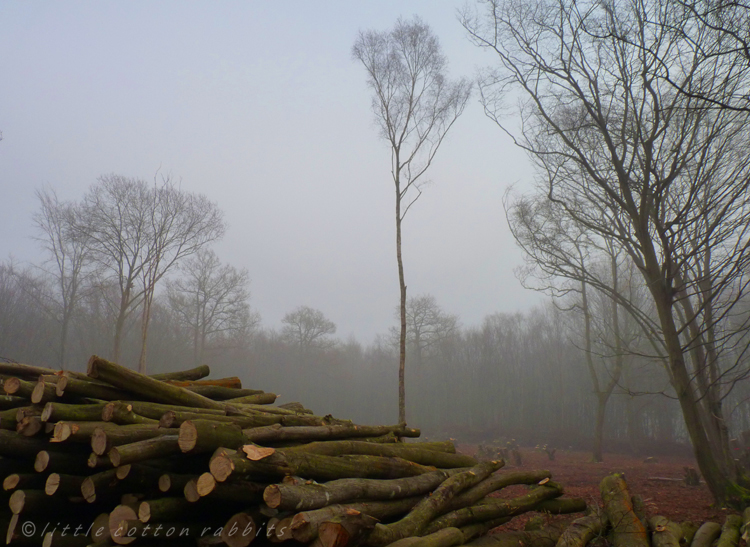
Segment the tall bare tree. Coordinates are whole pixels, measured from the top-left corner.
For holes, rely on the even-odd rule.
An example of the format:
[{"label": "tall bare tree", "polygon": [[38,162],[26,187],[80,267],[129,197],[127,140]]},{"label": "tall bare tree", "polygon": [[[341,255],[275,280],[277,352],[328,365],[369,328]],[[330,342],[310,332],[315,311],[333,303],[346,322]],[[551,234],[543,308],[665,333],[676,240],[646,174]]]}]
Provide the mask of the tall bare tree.
[{"label": "tall bare tree", "polygon": [[406,286],[402,254],[402,221],[410,208],[420,196],[425,175],[448,131],[463,111],[471,92],[471,85],[464,79],[452,81],[446,75],[446,61],[437,38],[426,23],[415,16],[411,21],[398,20],[391,31],[361,31],[353,47],[353,55],[366,69],[369,87],[373,90],[372,107],[383,138],[387,141],[391,150],[391,170],[395,193],[396,251],[400,292],[399,387],[399,421],[406,422],[404,373],[405,369],[407,320],[406,315]]},{"label": "tall bare tree", "polygon": [[143,180],[114,175],[106,175],[90,188],[82,201],[82,214],[75,230],[87,237],[92,256],[119,288],[118,301],[114,306],[116,317],[114,333],[113,357],[116,362],[120,359],[123,333],[126,322],[142,304],[142,347],[138,369],[144,372],[149,315],[157,282],[182,259],[200,250],[204,245],[221,237],[225,231],[221,211],[204,196],[191,194],[181,190],[169,179],[163,179],[161,183],[152,185]]},{"label": "tall bare tree", "polygon": [[[487,0],[483,16],[466,15],[464,24],[477,44],[495,51],[500,65],[483,80],[482,95],[487,113],[506,130],[529,155],[540,173],[540,192],[559,205],[569,217],[602,239],[612,239],[627,253],[640,272],[657,315],[658,336],[666,357],[665,361],[702,474],[717,501],[743,507],[750,499],[750,483],[732,459],[721,401],[733,384],[747,376],[747,369],[734,347],[738,340],[737,329],[727,329],[728,319],[743,314],[739,306],[748,289],[746,274],[750,265],[750,157],[747,153],[749,113],[738,110],[706,108],[706,101],[676,91],[665,76],[668,69],[672,80],[689,82],[699,61],[681,34],[674,32],[674,4],[665,0],[635,0],[617,3],[559,0],[523,3]],[[500,102],[511,88],[522,96],[522,125],[517,131],[501,118]],[[738,322],[747,325],[747,315]]]},{"label": "tall bare tree", "polygon": [[85,268],[90,262],[90,254],[88,247],[87,234],[74,230],[78,209],[75,204],[61,201],[53,189],[47,188],[36,192],[41,208],[33,215],[34,223],[39,231],[38,239],[47,254],[44,270],[51,278],[55,288],[51,313],[60,324],[59,359],[59,368],[66,368],[67,344],[71,322],[78,304],[82,296],[82,287],[85,281],[86,273]]},{"label": "tall bare tree", "polygon": [[187,326],[192,335],[194,360],[196,364],[202,363],[207,345],[218,339],[232,338],[238,335],[247,334],[259,321],[259,316],[250,312],[249,302],[250,294],[248,289],[249,275],[246,269],[239,270],[230,265],[222,265],[216,254],[211,249],[203,249],[183,262],[179,268],[181,276],[167,283],[169,304],[183,325]]}]

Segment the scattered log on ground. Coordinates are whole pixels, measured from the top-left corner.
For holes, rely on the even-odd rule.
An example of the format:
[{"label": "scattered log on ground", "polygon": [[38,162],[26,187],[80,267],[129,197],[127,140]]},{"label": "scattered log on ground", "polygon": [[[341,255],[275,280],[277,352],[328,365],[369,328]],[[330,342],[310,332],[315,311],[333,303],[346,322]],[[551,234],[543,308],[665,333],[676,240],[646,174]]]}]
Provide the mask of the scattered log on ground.
[{"label": "scattered log on ground", "polygon": [[600,485],[600,491],[604,507],[604,511],[612,527],[612,539],[615,547],[649,547],[647,531],[643,524],[633,510],[632,501],[625,482],[621,475],[613,474],[604,478]]}]

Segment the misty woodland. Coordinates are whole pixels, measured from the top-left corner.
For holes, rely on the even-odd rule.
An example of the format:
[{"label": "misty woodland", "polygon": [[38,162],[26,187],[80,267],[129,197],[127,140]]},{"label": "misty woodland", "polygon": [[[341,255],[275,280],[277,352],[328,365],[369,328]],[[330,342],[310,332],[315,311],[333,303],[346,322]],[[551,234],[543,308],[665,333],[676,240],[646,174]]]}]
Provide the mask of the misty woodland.
[{"label": "misty woodland", "polygon": [[[119,374],[157,375],[209,364],[214,377],[239,376],[250,388],[267,388],[305,406],[288,421],[301,428],[323,415],[330,427],[350,427],[333,416],[368,426],[400,424],[370,436],[417,437],[440,439],[586,450],[597,463],[610,451],[643,456],[684,449],[694,456],[697,470],[717,503],[741,510],[750,504],[750,208],[750,4],[704,0],[545,1],[483,0],[466,6],[457,19],[467,39],[487,53],[488,64],[476,78],[452,78],[437,35],[420,17],[398,19],[389,30],[363,30],[353,36],[351,70],[367,82],[375,124],[371,139],[380,139],[392,177],[381,184],[392,200],[395,221],[393,327],[368,343],[336,336],[343,327],[303,301],[285,315],[279,328],[268,327],[252,306],[250,270],[222,261],[213,247],[228,231],[220,202],[182,189],[176,177],[104,173],[76,201],[61,200],[53,184],[37,189],[36,242],[46,258],[35,265],[7,259],[0,264],[0,355],[3,361],[80,372],[95,354],[88,372],[115,389],[124,389]],[[522,188],[510,187],[497,207],[525,258],[515,271],[520,287],[546,295],[535,309],[489,315],[479,324],[467,324],[409,279],[409,252],[402,252],[402,233],[408,233],[411,209],[429,206],[419,200],[442,145],[472,99],[480,102],[488,119],[533,163],[534,180]],[[252,444],[238,463],[234,445],[203,443],[200,423],[188,438],[207,453],[232,447],[231,453],[214,454],[227,473],[220,481],[270,455]],[[369,523],[367,545],[381,545],[437,531],[443,505],[408,532]],[[501,464],[485,462],[473,479],[441,476],[438,502],[496,471]],[[244,424],[245,440],[284,451],[286,475],[293,469],[290,445],[302,438],[249,435]],[[462,463],[436,464],[393,453],[370,452],[443,468],[468,467]],[[453,545],[481,532],[452,521],[463,535]],[[169,399],[170,405],[201,406],[194,400]],[[275,487],[272,498],[282,505],[285,489]],[[188,442],[178,419],[180,449]],[[599,533],[611,525],[596,516]],[[662,533],[669,524],[645,524]]]}]

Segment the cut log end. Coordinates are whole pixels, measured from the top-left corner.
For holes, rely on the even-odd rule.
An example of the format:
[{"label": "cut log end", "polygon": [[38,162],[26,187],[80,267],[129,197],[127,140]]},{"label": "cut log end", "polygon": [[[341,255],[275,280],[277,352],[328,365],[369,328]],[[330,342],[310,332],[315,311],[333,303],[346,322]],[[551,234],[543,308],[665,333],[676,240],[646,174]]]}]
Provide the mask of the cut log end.
[{"label": "cut log end", "polygon": [[212,474],[207,472],[202,474],[197,480],[196,485],[196,491],[200,497],[204,497],[211,493],[215,489],[216,485],[216,481]]},{"label": "cut log end", "polygon": [[43,450],[38,453],[35,459],[34,467],[35,471],[39,472],[39,473],[43,472],[47,469],[50,460],[50,456],[49,452]]},{"label": "cut log end", "polygon": [[196,426],[189,420],[182,423],[179,429],[178,444],[182,452],[186,453],[192,451],[196,445],[198,437],[198,432]]},{"label": "cut log end", "polygon": [[209,468],[211,473],[218,482],[223,482],[233,473],[233,466],[231,460],[225,456],[219,456],[214,458],[210,461]]}]

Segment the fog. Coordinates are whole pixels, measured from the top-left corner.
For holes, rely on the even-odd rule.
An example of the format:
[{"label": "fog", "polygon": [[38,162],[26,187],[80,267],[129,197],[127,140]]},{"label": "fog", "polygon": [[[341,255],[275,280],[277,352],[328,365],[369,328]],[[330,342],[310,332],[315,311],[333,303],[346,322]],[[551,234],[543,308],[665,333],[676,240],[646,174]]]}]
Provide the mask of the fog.
[{"label": "fog", "polygon": [[[337,326],[340,338],[352,336],[367,344],[392,326],[398,298],[393,203],[389,150],[375,128],[364,71],[350,56],[359,29],[389,29],[398,17],[419,14],[440,38],[452,75],[470,76],[493,60],[471,44],[455,15],[462,1],[352,3],[340,1],[320,3],[164,2],[71,3],[7,2],[0,4],[0,131],[0,190],[4,210],[0,218],[0,258],[35,264],[41,257],[30,216],[38,209],[35,189],[53,187],[63,199],[78,200],[100,175],[111,173],[150,180],[165,174],[177,179],[185,190],[204,194],[224,211],[229,230],[214,247],[222,261],[250,272],[251,306],[266,327],[277,328],[283,315],[301,304],[322,310]],[[501,202],[506,187],[529,184],[532,175],[526,158],[485,115],[474,97],[444,143],[428,176],[431,183],[404,222],[404,256],[409,294],[432,294],[447,311],[458,315],[464,325],[478,325],[486,314],[526,309],[540,300],[535,293],[522,289],[512,271],[522,261],[507,228]]]}]

